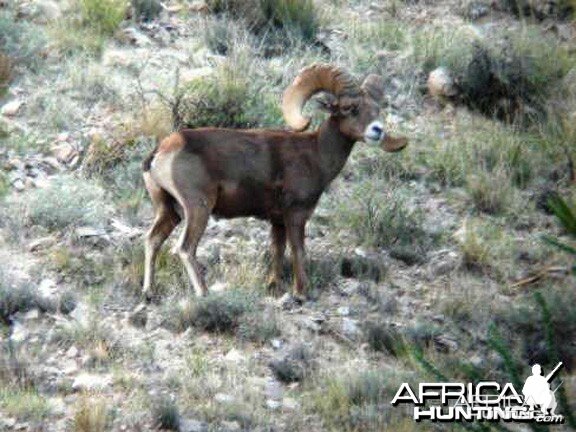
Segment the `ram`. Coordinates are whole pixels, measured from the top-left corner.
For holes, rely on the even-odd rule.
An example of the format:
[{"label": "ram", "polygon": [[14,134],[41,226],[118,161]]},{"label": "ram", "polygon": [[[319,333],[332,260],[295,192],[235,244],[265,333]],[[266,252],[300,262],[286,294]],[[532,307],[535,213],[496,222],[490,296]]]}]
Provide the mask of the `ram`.
[{"label": "ram", "polygon": [[[145,268],[143,294],[149,301],[154,280],[155,259],[162,244],[182,219],[184,227],[176,247],[193,287],[199,295],[207,295],[207,290],[196,255],[197,247],[205,229],[210,215],[226,218],[250,216],[269,221],[271,225],[272,249],[272,264],[269,287],[273,289],[281,285],[282,265],[287,239],[292,251],[294,282],[293,296],[300,300],[305,297],[308,285],[304,262],[305,225],[312,214],[321,195],[343,167],[355,143],[361,141],[379,145],[386,151],[399,151],[407,145],[407,139],[387,136],[379,119],[380,105],[383,95],[383,79],[377,75],[369,75],[362,84],[346,72],[334,66],[317,64],[303,69],[283,94],[282,109],[284,118],[293,131],[275,130],[241,130],[214,128],[184,129],[165,138],[143,162],[144,180],[155,210],[155,218],[145,240]],[[311,122],[302,111],[307,101],[318,92],[326,92],[323,106],[331,113],[315,132],[305,132]]]}]

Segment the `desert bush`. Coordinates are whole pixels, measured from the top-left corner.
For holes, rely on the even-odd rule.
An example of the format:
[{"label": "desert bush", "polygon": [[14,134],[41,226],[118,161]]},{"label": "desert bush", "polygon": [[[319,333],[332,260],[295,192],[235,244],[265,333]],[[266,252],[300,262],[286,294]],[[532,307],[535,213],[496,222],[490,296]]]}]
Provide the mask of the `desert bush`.
[{"label": "desert bush", "polygon": [[140,20],[146,21],[150,21],[157,17],[161,13],[162,9],[161,3],[157,0],[131,0],[131,4],[133,11],[133,17]]},{"label": "desert bush", "polygon": [[502,0],[501,3],[503,7],[518,17],[531,17],[540,20],[548,18],[557,19],[565,19],[572,15],[576,8],[576,4],[571,0],[562,0],[555,2],[551,2],[528,0]]},{"label": "desert bush", "polygon": [[175,401],[167,397],[163,397],[153,403],[152,408],[152,415],[154,423],[156,427],[165,430],[178,431],[180,428],[180,415],[178,407]]},{"label": "desert bush", "polygon": [[311,411],[321,416],[327,429],[337,431],[380,430],[388,429],[399,421],[387,407],[393,395],[402,381],[399,377],[389,371],[374,369],[360,372],[354,372],[333,374],[316,384],[317,389],[309,399],[308,406]]},{"label": "desert bush", "polygon": [[423,214],[409,206],[405,192],[391,185],[372,179],[368,179],[360,182],[348,188],[338,208],[335,223],[339,228],[348,229],[354,232],[359,242],[372,247],[394,249],[401,255],[401,249],[412,247],[416,254],[424,254],[429,247],[434,241],[433,236],[425,232],[423,225]]},{"label": "desert bush", "polygon": [[510,184],[508,176],[504,171],[499,171],[490,173],[481,171],[476,174],[468,176],[466,183],[466,188],[471,197],[475,207],[479,211],[491,214],[498,214],[504,212],[512,202],[514,191]]},{"label": "desert bush", "polygon": [[105,401],[102,399],[94,400],[86,395],[82,395],[76,405],[73,420],[73,428],[74,432],[103,432],[107,430],[107,422],[108,412]]},{"label": "desert bush", "polygon": [[209,0],[208,5],[214,13],[226,13],[235,18],[242,18],[257,34],[269,36],[274,34],[280,38],[288,38],[296,36],[306,42],[312,41],[315,37],[318,30],[318,21],[316,11],[312,0],[252,0],[248,1],[228,0]]},{"label": "desert bush", "polygon": [[298,344],[289,351],[283,358],[276,360],[270,362],[269,366],[276,379],[287,384],[296,382],[300,382],[310,377],[314,371],[315,365],[313,357],[313,353],[310,348],[303,344]]},{"label": "desert bush", "polygon": [[28,23],[17,19],[15,15],[7,11],[0,11],[0,51],[5,55],[9,57],[13,66],[23,66],[36,70],[42,62],[42,51],[45,46],[45,38],[44,34],[39,28]]},{"label": "desert bush", "polygon": [[12,67],[10,59],[8,56],[0,52],[0,96],[4,95],[8,87],[9,83],[11,79],[11,71]]},{"label": "desert bush", "polygon": [[51,230],[61,230],[71,226],[86,225],[102,226],[111,212],[105,191],[92,182],[71,176],[63,176],[57,178],[44,188],[31,190],[14,199],[12,203],[20,212],[13,212],[19,219],[18,225],[22,228],[33,225],[39,225]]},{"label": "desert bush", "polygon": [[27,421],[33,423],[42,421],[48,417],[50,413],[50,407],[47,400],[35,390],[31,389],[18,389],[7,387],[0,388],[0,408],[6,415],[17,418],[20,421]]},{"label": "desert bush", "polygon": [[244,314],[254,308],[255,300],[241,291],[235,290],[231,290],[221,294],[213,294],[207,297],[197,299],[197,301],[192,303],[188,308],[182,308],[183,313],[180,319],[184,328],[188,325],[192,325],[204,331],[219,333],[229,333],[234,334],[238,328]]},{"label": "desert bush", "polygon": [[126,10],[125,3],[119,0],[75,0],[84,26],[93,28],[99,33],[109,35],[113,34],[125,17]]},{"label": "desert bush", "polygon": [[30,285],[21,283],[14,285],[14,282],[10,283],[9,278],[5,275],[0,274],[0,323],[9,324],[10,322],[10,317],[17,312],[25,312],[36,307],[38,302],[37,295]]},{"label": "desert bush", "polygon": [[266,311],[262,313],[258,311],[253,311],[243,315],[240,319],[236,333],[239,339],[252,342],[259,344],[263,344],[280,335],[281,333],[280,327],[275,314],[271,311]]}]

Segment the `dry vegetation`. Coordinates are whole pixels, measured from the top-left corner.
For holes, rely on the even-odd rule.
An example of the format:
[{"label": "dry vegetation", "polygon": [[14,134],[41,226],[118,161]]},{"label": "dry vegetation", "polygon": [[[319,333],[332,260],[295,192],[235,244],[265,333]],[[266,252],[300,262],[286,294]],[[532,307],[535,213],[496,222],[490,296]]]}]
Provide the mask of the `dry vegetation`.
[{"label": "dry vegetation", "polygon": [[[575,239],[576,73],[574,1],[434,1],[220,0],[194,1],[119,0],[15,1],[0,5],[0,430],[69,431],[179,430],[183,431],[397,431],[457,429],[451,424],[419,424],[389,403],[400,383],[428,380],[474,381],[482,378],[505,382],[529,375],[529,365],[538,362],[546,369],[563,360],[560,412],[575,429],[576,385]],[[167,248],[159,255],[157,302],[136,311],[143,271],[142,233],[153,215],[142,184],[140,162],[159,139],[180,126],[285,127],[279,108],[281,93],[299,69],[315,61],[339,64],[358,76],[379,72],[386,81],[386,122],[390,130],[411,138],[407,150],[393,156],[359,143],[345,168],[322,199],[308,231],[312,298],[300,308],[283,309],[282,303],[266,294],[268,226],[255,220],[211,221],[198,253],[213,293],[203,300],[191,295],[179,261]],[[452,91],[439,98],[431,97],[426,86],[429,73],[440,66],[450,73]],[[324,117],[309,103],[315,124]]]}]

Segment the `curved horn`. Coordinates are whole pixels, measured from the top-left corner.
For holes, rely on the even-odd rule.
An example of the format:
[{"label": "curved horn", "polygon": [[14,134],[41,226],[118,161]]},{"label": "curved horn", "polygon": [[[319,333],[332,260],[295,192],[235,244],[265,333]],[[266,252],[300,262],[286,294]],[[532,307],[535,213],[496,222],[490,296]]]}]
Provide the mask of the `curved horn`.
[{"label": "curved horn", "polygon": [[285,120],[290,127],[297,131],[303,131],[309,126],[310,118],[304,117],[302,111],[307,101],[315,94],[321,91],[325,91],[333,94],[338,98],[344,96],[356,97],[361,91],[357,81],[350,75],[341,69],[334,66],[322,64],[316,64],[306,68],[301,71],[290,86],[284,92],[282,104],[282,111]]}]

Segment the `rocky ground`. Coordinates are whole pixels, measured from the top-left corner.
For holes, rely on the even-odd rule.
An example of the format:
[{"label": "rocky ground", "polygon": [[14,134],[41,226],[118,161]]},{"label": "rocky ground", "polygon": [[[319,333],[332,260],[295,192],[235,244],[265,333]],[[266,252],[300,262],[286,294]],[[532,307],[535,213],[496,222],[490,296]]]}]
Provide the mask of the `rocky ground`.
[{"label": "rocky ground", "polygon": [[[450,33],[487,39],[493,29],[516,29],[527,19],[544,36],[573,54],[562,82],[573,82],[575,22],[539,5],[531,17],[518,19],[505,2],[455,1],[316,2],[320,14],[315,46],[268,47],[261,53],[258,38],[234,19],[224,22],[203,2],[173,1],[162,3],[157,15],[147,22],[128,16],[99,46],[69,22],[75,1],[0,1],[6,52],[14,42],[11,76],[0,102],[2,222],[0,236],[0,363],[0,430],[68,431],[138,431],[162,429],[188,431],[408,430],[454,428],[450,425],[416,424],[405,411],[388,404],[402,381],[418,382],[430,377],[429,363],[451,379],[463,381],[480,378],[508,381],[512,362],[523,380],[535,360],[550,368],[554,359],[542,329],[547,321],[530,324],[523,316],[541,317],[533,292],[541,292],[555,314],[552,327],[566,368],[561,375],[570,411],[576,408],[576,317],[573,313],[575,280],[569,273],[570,257],[541,241],[542,234],[565,236],[553,215],[540,204],[552,192],[575,197],[562,151],[532,146],[549,124],[521,131],[469,108],[449,66],[457,64],[458,51],[432,83],[426,80],[444,48],[455,49]],[[160,258],[158,301],[141,308],[139,291],[142,275],[142,237],[153,215],[140,178],[139,163],[158,138],[172,129],[170,110],[177,103],[179,87],[218,77],[227,68],[246,71],[263,96],[241,102],[255,112],[261,126],[284,127],[277,106],[282,90],[300,68],[314,61],[340,63],[357,75],[379,71],[386,79],[387,124],[393,132],[408,135],[411,144],[403,154],[389,156],[359,143],[343,172],[323,198],[308,229],[309,271],[313,285],[310,301],[298,306],[265,293],[267,225],[255,220],[211,220],[198,252],[212,293],[205,302],[191,296],[180,263],[166,250]],[[511,178],[525,162],[531,181],[504,189],[509,179],[485,167],[490,154],[498,165],[504,157],[497,146],[521,146],[529,150],[502,168]],[[567,106],[566,126],[575,119],[576,95],[563,89],[562,97],[550,94],[550,104]],[[568,143],[566,154],[574,154],[574,137],[564,130],[559,141]],[[421,26],[431,26],[435,32],[418,35]]]}]

